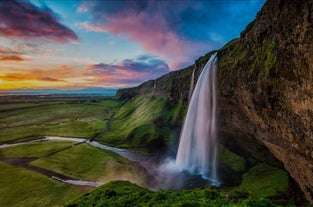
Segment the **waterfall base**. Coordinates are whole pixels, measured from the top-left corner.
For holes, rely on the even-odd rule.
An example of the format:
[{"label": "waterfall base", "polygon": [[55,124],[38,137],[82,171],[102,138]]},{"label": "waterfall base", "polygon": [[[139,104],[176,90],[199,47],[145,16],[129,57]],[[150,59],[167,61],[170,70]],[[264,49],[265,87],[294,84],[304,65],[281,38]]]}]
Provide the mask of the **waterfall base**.
[{"label": "waterfall base", "polygon": [[218,187],[222,184],[217,180],[214,180],[204,176],[198,173],[195,173],[191,171],[181,169],[176,165],[175,160],[171,159],[166,159],[164,163],[159,166],[158,171],[158,175],[160,187],[162,189],[170,189],[174,190],[187,189],[191,189],[204,187],[209,185]]}]

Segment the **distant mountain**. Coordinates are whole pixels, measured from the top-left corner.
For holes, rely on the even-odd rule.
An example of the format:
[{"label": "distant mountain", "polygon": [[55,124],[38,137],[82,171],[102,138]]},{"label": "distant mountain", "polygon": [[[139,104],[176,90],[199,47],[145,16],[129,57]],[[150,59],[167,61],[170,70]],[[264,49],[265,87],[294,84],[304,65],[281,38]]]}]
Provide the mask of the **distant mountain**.
[{"label": "distant mountain", "polygon": [[115,89],[102,88],[98,87],[93,87],[95,88],[87,88],[75,90],[71,90],[53,89],[26,89],[6,90],[0,90],[0,94],[4,95],[22,95],[20,94],[27,95],[96,95],[113,96],[115,95],[117,90]]}]

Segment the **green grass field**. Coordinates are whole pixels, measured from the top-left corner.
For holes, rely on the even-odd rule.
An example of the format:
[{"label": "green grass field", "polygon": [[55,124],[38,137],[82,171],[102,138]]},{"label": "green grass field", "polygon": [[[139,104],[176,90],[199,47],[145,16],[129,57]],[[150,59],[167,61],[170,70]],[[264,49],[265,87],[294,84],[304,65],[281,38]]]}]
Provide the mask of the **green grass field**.
[{"label": "green grass field", "polygon": [[[65,103],[51,104],[49,103],[36,105],[21,103],[14,103],[9,106],[6,104],[0,104],[0,143],[15,142],[36,139],[46,135],[82,137],[91,137],[96,133],[106,129],[105,121],[108,117],[108,110],[115,101],[110,99],[109,101],[97,104],[91,104],[87,102],[83,103]],[[106,102],[109,106],[105,105]]]},{"label": "green grass field", "polygon": [[90,190],[90,188],[82,187],[75,186],[61,183],[53,180],[45,176],[35,172],[21,168],[15,167],[5,163],[0,162],[0,181],[1,185],[0,190],[0,206],[7,207],[38,206],[63,206],[63,204],[69,200],[76,198]]},{"label": "green grass field", "polygon": [[40,142],[29,144],[14,146],[0,149],[0,158],[7,157],[41,157],[57,151],[75,144],[75,142],[67,141],[55,141],[51,142]]},{"label": "green grass field", "polygon": [[[13,157],[43,157],[53,152],[57,153],[45,158],[41,158],[31,163],[33,165],[48,169],[78,179],[85,180],[106,182],[117,179],[129,180],[137,183],[142,186],[145,186],[148,179],[146,172],[141,166],[134,162],[128,160],[112,152],[99,149],[87,144],[83,144],[68,148],[63,151],[58,152],[60,150],[73,145],[76,142],[64,141],[47,141],[4,148],[0,150],[0,158]],[[89,191],[92,187],[82,187],[60,183],[41,174],[27,169],[16,167],[6,163],[0,162],[0,181],[1,185],[0,192],[0,206],[58,206],[67,201],[75,198]]]},{"label": "green grass field", "polygon": [[[132,100],[124,101],[112,99],[100,100],[86,100],[58,102],[0,104],[0,144],[36,139],[46,136],[80,137],[84,138],[95,137],[97,141],[110,145],[124,147],[152,147],[158,150],[161,146],[169,145],[179,137],[175,130],[181,126],[186,109],[181,103],[172,103],[166,99],[149,97],[138,97]],[[288,201],[281,192],[287,191],[289,184],[288,174],[280,169],[259,163],[252,167],[247,164],[245,159],[237,155],[225,147],[220,146],[219,161],[232,170],[243,174],[241,185],[230,189],[205,188],[193,190],[152,192],[126,182],[113,182],[98,188],[91,193],[77,198],[90,190],[90,187],[79,187],[61,183],[39,173],[0,162],[0,206],[58,206],[70,200],[77,199],[67,206],[94,206],[94,204],[105,206],[222,206],[275,206],[272,202],[261,197],[275,196],[279,199]],[[106,182],[114,180],[128,180],[141,186],[146,186],[151,178],[143,167],[114,153],[96,148],[85,143],[70,148],[75,142],[65,141],[48,141],[10,147],[0,149],[0,158],[15,157],[39,157],[30,164],[51,170],[77,179]],[[111,119],[114,114],[110,124],[111,131],[107,132],[107,120]],[[54,152],[51,156],[44,157]]]},{"label": "green grass field", "polygon": [[31,163],[33,165],[48,169],[59,173],[73,177],[77,179],[99,181],[106,181],[111,179],[113,175],[118,175],[122,179],[130,179],[132,180],[139,179],[140,176],[144,176],[142,178],[143,184],[145,178],[143,169],[136,163],[128,160],[112,152],[99,149],[95,147],[85,144],[81,145],[77,146],[58,153],[46,158],[42,158]]},{"label": "green grass field", "polygon": [[[176,136],[174,128],[180,126],[182,122],[185,109],[181,103],[176,104],[172,103],[165,99],[140,97],[126,102],[115,99],[107,99],[95,101],[82,101],[74,103],[69,102],[65,103],[59,102],[44,102],[39,104],[31,103],[22,103],[0,104],[0,139],[0,143],[11,143],[37,139],[46,136],[54,136],[77,137],[90,138],[98,133],[97,141],[110,145],[125,147],[159,147],[171,143]],[[106,122],[114,114],[111,124],[111,131],[106,133]]]}]

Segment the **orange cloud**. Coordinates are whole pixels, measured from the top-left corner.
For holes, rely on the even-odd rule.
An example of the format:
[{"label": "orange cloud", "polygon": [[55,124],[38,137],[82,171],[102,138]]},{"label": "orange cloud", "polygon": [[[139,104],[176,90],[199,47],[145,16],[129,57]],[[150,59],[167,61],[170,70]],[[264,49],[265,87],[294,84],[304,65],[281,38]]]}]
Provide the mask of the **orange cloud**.
[{"label": "orange cloud", "polygon": [[13,81],[17,81],[32,80],[49,81],[65,81],[56,78],[45,76],[43,76],[43,75],[30,72],[31,73],[21,73],[23,74],[15,73],[10,73],[3,75],[0,76],[0,79],[3,81],[8,81],[6,82]]},{"label": "orange cloud", "polygon": [[165,73],[169,72],[169,67],[164,61],[155,56],[143,55],[132,59],[126,59],[114,64],[107,64],[103,63],[91,65],[83,67],[79,67],[68,65],[62,65],[55,67],[47,67],[31,69],[21,65],[12,66],[9,68],[0,72],[0,89],[7,88],[17,89],[18,88],[50,88],[54,87],[61,88],[68,88],[103,87],[108,87],[115,88],[132,86],[137,85],[148,79],[154,79]]},{"label": "orange cloud", "polygon": [[10,56],[6,57],[0,57],[0,61],[11,61],[20,62],[26,60],[24,58],[17,56]]},{"label": "orange cloud", "polygon": [[26,60],[23,58],[22,57],[23,54],[22,53],[20,50],[21,49],[13,48],[7,48],[0,46],[0,61],[13,61],[18,62]]},{"label": "orange cloud", "polygon": [[[31,88],[69,88],[88,87],[94,85],[91,78],[84,75],[87,70],[78,67],[70,66],[62,65],[64,66],[53,67],[39,68],[33,69],[25,68],[22,66],[17,66],[14,68],[9,68],[6,72],[2,71],[0,73],[0,89],[8,89]],[[15,72],[9,72],[13,70]]]}]

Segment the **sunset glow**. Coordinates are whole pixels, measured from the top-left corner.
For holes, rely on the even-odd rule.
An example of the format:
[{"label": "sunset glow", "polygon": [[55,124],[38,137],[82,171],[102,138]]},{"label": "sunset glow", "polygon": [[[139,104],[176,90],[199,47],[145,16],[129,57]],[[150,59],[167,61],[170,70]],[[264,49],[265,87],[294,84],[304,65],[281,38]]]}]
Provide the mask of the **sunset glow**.
[{"label": "sunset glow", "polygon": [[195,1],[187,0],[162,1],[92,0],[81,1],[75,0],[60,1],[44,0],[13,0],[0,2],[0,89],[45,88],[73,89],[89,87],[98,87],[117,88],[135,86],[147,80],[156,78],[172,70],[177,70],[190,65],[199,57],[213,49],[217,49],[230,40],[239,36],[240,32],[254,17],[263,4],[265,0],[233,0],[217,1],[199,0]]}]

